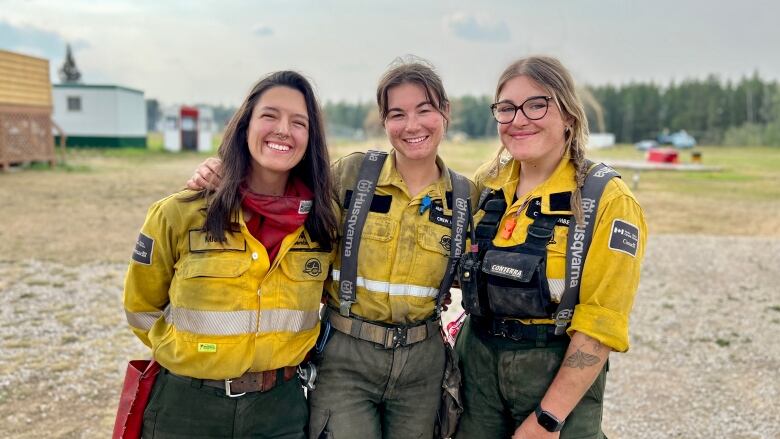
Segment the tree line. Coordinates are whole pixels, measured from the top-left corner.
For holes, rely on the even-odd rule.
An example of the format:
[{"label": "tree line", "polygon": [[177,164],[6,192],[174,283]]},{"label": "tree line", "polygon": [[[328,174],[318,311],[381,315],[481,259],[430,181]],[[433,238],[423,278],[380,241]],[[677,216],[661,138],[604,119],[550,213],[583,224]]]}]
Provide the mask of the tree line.
[{"label": "tree line", "polygon": [[[780,87],[777,81],[762,79],[757,72],[736,82],[722,80],[713,75],[703,79],[689,79],[664,86],[651,82],[638,82],[621,85],[584,86],[579,90],[585,105],[591,132],[607,132],[615,134],[617,143],[631,143],[644,139],[654,139],[661,133],[685,130],[696,138],[699,144],[728,145],[780,145]],[[374,102],[326,102],[323,109],[329,135],[336,138],[352,138],[358,140],[382,135],[383,130]],[[457,97],[451,100],[451,118],[448,132],[452,136],[472,138],[494,137],[497,130],[489,108],[493,100],[490,95]],[[217,126],[224,126],[236,109],[224,106],[214,106],[214,115]],[[155,120],[157,101],[147,102],[148,120]]]}]

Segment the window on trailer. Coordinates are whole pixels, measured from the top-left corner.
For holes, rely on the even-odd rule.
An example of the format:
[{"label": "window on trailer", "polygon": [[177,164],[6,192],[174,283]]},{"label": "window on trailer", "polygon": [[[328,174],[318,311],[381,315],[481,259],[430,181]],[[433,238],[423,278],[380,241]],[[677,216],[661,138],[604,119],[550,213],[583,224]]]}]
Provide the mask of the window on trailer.
[{"label": "window on trailer", "polygon": [[67,105],[68,111],[75,112],[80,112],[82,108],[81,107],[81,97],[79,96],[68,96],[67,99]]}]

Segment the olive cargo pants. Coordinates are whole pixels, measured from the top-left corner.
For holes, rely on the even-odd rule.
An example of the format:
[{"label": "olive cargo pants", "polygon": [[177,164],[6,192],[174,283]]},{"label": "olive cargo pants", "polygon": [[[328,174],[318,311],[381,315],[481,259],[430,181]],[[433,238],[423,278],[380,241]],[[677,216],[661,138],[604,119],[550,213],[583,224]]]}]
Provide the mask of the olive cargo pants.
[{"label": "olive cargo pants", "polygon": [[155,382],[149,402],[145,411],[142,438],[148,439],[221,438],[256,438],[305,439],[308,409],[303,389],[297,376],[286,382],[279,377],[277,386],[266,392],[254,392],[233,398],[226,396],[224,390],[212,387],[198,385],[198,381],[174,376],[162,369]]},{"label": "olive cargo pants", "polygon": [[[535,410],[555,376],[563,360],[569,340],[552,340],[539,347],[536,341],[516,341],[484,334],[474,328],[474,323],[468,318],[457,339],[456,350],[460,359],[460,366],[463,377],[464,410],[456,435],[456,439],[509,438],[517,427]],[[606,365],[594,383],[566,420],[560,435],[560,439],[575,438],[599,439],[605,437],[601,429],[602,408],[607,366]]]},{"label": "olive cargo pants", "polygon": [[390,349],[333,330],[332,338],[328,341],[320,360],[316,389],[309,393],[310,410],[311,414],[309,435],[310,439],[396,439],[431,438],[442,391],[441,387],[445,362],[445,352],[442,338],[437,334],[423,341],[409,346]]}]

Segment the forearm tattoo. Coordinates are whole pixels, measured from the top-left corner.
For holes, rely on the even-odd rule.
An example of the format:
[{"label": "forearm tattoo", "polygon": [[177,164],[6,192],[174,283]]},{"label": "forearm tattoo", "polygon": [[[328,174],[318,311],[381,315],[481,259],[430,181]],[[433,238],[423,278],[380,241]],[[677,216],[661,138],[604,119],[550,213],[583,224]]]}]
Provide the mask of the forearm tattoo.
[{"label": "forearm tattoo", "polygon": [[583,344],[573,353],[566,358],[563,363],[564,367],[583,369],[600,363],[601,359],[598,355],[602,348],[599,342],[593,342],[593,353],[584,352],[580,349],[586,345]]}]

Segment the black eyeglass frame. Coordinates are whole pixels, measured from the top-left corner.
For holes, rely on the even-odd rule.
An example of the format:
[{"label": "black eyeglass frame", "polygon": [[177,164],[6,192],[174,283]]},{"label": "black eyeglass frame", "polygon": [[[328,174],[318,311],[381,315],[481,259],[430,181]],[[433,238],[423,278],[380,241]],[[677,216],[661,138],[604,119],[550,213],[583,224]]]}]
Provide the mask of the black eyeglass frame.
[{"label": "black eyeglass frame", "polygon": [[[551,96],[532,96],[523,101],[519,106],[515,105],[511,102],[505,101],[497,102],[490,105],[491,113],[498,124],[508,124],[513,122],[516,117],[517,111],[520,110],[525,117],[529,120],[539,120],[545,117],[549,109],[549,101],[554,98]],[[544,114],[541,116],[536,118],[532,118],[528,116],[523,108],[524,105],[531,100],[539,99],[541,98],[545,99],[546,106]],[[514,111],[513,116],[509,121],[505,122],[499,121],[495,113],[496,107],[502,104],[510,105],[514,107]]]}]

